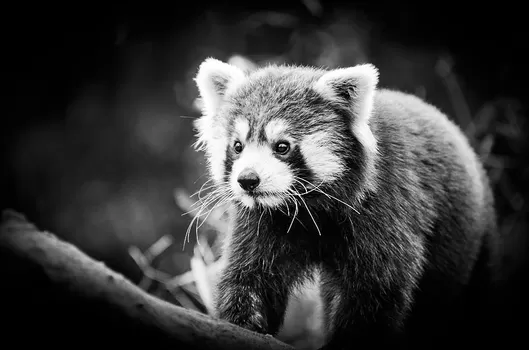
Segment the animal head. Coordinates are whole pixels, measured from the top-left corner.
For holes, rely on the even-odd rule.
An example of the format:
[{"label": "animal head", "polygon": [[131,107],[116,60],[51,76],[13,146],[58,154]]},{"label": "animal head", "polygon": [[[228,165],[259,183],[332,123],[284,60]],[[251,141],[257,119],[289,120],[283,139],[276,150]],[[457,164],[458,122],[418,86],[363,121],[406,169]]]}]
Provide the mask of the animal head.
[{"label": "animal head", "polygon": [[197,148],[204,150],[213,181],[228,192],[230,197],[247,207],[252,208],[256,205],[274,208],[289,204],[294,196],[309,192],[322,193],[321,188],[329,188],[354,172],[355,164],[367,164],[364,160],[376,152],[376,142],[369,127],[369,119],[372,114],[374,95],[378,80],[378,71],[373,65],[367,64],[327,71],[310,67],[271,65],[247,72],[231,65],[209,57],[200,66],[195,79],[202,101],[202,116],[194,122],[197,133]]}]

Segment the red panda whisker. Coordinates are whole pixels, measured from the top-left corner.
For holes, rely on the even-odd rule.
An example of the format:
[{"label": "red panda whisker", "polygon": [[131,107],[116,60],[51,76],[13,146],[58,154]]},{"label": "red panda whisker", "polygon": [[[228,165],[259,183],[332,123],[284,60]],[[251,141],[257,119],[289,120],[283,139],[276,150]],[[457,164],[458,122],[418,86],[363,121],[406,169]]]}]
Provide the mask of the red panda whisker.
[{"label": "red panda whisker", "polygon": [[[221,205],[223,201],[222,200],[229,195],[230,196],[226,201],[226,203],[233,198],[229,191],[229,187],[222,192],[215,193],[215,191],[209,194],[205,202],[201,203],[200,207],[194,209],[198,209],[198,211],[193,218],[187,228],[186,233],[184,237],[183,249],[185,249],[186,240],[189,244],[190,232],[193,224],[197,224],[197,237],[198,235],[198,230],[200,217],[207,214],[206,220],[212,210]],[[215,203],[212,209],[207,213],[202,214],[208,207],[211,203]]]},{"label": "red panda whisker", "polygon": [[294,221],[295,220],[299,210],[298,204],[295,196],[291,194],[288,194],[289,198],[291,198],[295,206],[295,210],[291,221],[289,226],[287,230],[287,233],[289,233]]},{"label": "red panda whisker", "polygon": [[212,214],[211,213],[221,206],[230,202],[231,200],[228,193],[227,195],[223,197],[210,209],[205,217],[199,225],[199,221],[201,220],[197,220],[195,227],[196,235],[196,239],[199,243],[198,230],[201,226],[202,227],[205,222],[207,222],[208,217]]},{"label": "red panda whisker", "polygon": [[190,195],[190,198],[196,196],[198,196],[198,199],[200,199],[202,198],[201,195],[203,191],[206,191],[219,186],[215,184],[213,184],[206,187],[201,187],[200,190],[199,190],[194,193]]},{"label": "red panda whisker", "polygon": [[[213,186],[217,188],[206,194],[207,195],[203,197],[205,201],[211,194],[212,194],[224,191],[228,191],[230,190],[230,186],[227,184],[221,184],[223,185],[218,186],[220,185]],[[202,197],[201,197],[197,200],[200,201],[202,200]]]},{"label": "red panda whisker", "polygon": [[[209,210],[205,213],[202,213],[207,209],[207,205],[202,206],[197,214],[193,219],[188,227],[188,229],[186,232],[187,242],[189,242],[190,235],[189,235],[191,227],[192,227],[193,223],[195,223],[197,239],[198,242],[198,228],[202,226],[209,216],[213,210],[214,210],[221,205],[228,202],[228,201],[223,199],[226,196],[219,195],[219,196],[215,198],[211,201],[209,202],[214,202],[216,199],[216,202],[214,206]],[[200,217],[206,215],[206,216],[203,220],[201,224],[200,221]]]},{"label": "red panda whisker", "polygon": [[[190,198],[195,196],[199,196],[196,198],[201,201],[202,197],[201,195],[203,191],[206,191],[212,189],[212,188],[217,189],[220,187],[221,188],[228,187],[230,186],[226,183],[222,184],[214,184],[204,187],[207,183],[206,181],[200,188],[200,189],[188,197]],[[209,193],[206,194],[206,195],[207,196]]]},{"label": "red panda whisker", "polygon": [[312,184],[312,183],[307,180],[299,178],[299,179],[304,181],[308,183],[309,185],[314,186],[313,189],[329,198],[330,199],[332,199],[346,206],[358,214],[359,214],[359,211],[355,208],[349,204],[329,194],[318,188],[316,188],[320,185],[316,186]]},{"label": "red panda whisker", "polygon": [[[318,191],[321,186],[324,182],[323,180],[316,186],[306,180],[303,179],[297,176],[294,176],[294,181],[295,181],[305,188],[305,192],[303,193],[301,193],[297,192],[301,195],[305,195],[314,191]],[[309,190],[300,180],[306,181],[306,182],[312,186],[313,187]]]},{"label": "red panda whisker", "polygon": [[246,226],[249,227],[250,225],[250,223],[251,211],[249,207],[244,207],[244,209],[247,214],[246,217],[247,215]]},{"label": "red panda whisker", "polygon": [[194,208],[188,211],[183,213],[182,215],[186,215],[194,211],[199,210],[200,207],[204,205],[204,203],[208,202],[213,196],[221,194],[221,191],[228,191],[229,187],[226,186],[226,188],[219,188],[209,193],[204,197],[199,199],[192,204],[191,203],[191,208]]},{"label": "red panda whisker", "polygon": [[258,222],[257,227],[257,236],[259,236],[259,233],[261,220],[265,212],[265,209],[263,209]]},{"label": "red panda whisker", "polygon": [[207,220],[211,213],[221,206],[226,204],[230,202],[234,198],[230,195],[232,194],[227,193],[221,198],[219,200],[214,206],[210,209],[200,225],[198,225],[197,230],[204,224]]},{"label": "red panda whisker", "polygon": [[319,235],[321,236],[321,232],[319,227],[317,224],[315,219],[306,202],[300,194],[298,194],[298,197],[307,210],[307,211],[313,222],[317,230]]},{"label": "red panda whisker", "polygon": [[[308,190],[306,186],[300,181],[297,179],[301,179],[296,176],[294,176],[293,179],[295,181],[305,189],[305,192],[309,191]],[[299,191],[296,190],[297,194],[300,194]]]},{"label": "red panda whisker", "polygon": [[222,195],[227,192],[231,191],[230,187],[226,185],[218,188],[214,190],[209,193],[202,199],[197,200],[192,206],[203,205],[208,205],[210,204],[213,199],[213,201],[215,200],[215,196]]},{"label": "red panda whisker", "polygon": [[[290,217],[290,209],[288,203],[288,202],[286,199],[284,203],[287,211],[286,215],[289,217]],[[290,199],[289,195],[287,193],[286,197],[287,195],[287,199]]]},{"label": "red panda whisker", "polygon": [[[207,184],[213,181],[213,179],[209,178],[211,179],[209,179],[203,183],[199,190],[194,193],[189,197],[191,197],[197,194],[201,194],[200,193],[204,188]],[[215,185],[215,184],[208,186],[206,187],[209,188],[216,186]]]}]

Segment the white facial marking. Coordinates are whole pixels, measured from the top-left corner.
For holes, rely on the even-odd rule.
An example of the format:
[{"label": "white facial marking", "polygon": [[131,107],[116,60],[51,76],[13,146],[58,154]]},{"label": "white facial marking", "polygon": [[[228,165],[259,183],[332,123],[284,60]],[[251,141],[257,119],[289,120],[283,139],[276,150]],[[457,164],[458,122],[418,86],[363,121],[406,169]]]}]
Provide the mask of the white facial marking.
[{"label": "white facial marking", "polygon": [[[325,132],[321,131],[305,136],[301,142],[301,151],[306,161],[309,168],[312,169],[319,181],[328,182],[338,177],[345,168],[342,160],[329,149],[331,144],[334,142],[332,137],[333,136]],[[317,186],[319,184],[315,183],[313,184]]]},{"label": "white facial marking", "polygon": [[249,132],[250,129],[248,121],[245,119],[238,119],[235,123],[234,127],[237,134],[238,134],[240,142],[241,141],[245,141]]},{"label": "white facial marking", "polygon": [[279,119],[275,119],[273,120],[272,120],[266,125],[265,130],[266,136],[269,141],[275,141],[279,140],[286,129],[287,129],[288,125],[285,121]]},{"label": "white facial marking", "polygon": [[[287,190],[291,187],[293,180],[292,173],[288,165],[273,156],[271,149],[266,145],[246,144],[239,158],[234,161],[230,178],[230,184],[234,193],[243,205],[252,208],[256,201],[264,206],[275,207],[279,206],[283,201],[282,197]],[[278,195],[262,196],[255,198],[248,195],[240,186],[237,180],[240,173],[244,170],[249,168],[256,172],[260,179],[260,184],[255,191],[276,194]]]}]

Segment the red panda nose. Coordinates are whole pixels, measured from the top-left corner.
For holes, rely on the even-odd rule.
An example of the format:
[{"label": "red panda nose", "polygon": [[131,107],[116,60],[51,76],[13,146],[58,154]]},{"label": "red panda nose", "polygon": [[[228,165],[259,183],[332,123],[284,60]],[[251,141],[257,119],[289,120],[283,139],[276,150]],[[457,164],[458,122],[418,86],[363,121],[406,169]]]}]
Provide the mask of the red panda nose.
[{"label": "red panda nose", "polygon": [[259,177],[258,177],[257,173],[252,170],[245,170],[240,173],[238,178],[238,182],[241,187],[242,188],[247,191],[252,191],[259,185],[260,181]]}]

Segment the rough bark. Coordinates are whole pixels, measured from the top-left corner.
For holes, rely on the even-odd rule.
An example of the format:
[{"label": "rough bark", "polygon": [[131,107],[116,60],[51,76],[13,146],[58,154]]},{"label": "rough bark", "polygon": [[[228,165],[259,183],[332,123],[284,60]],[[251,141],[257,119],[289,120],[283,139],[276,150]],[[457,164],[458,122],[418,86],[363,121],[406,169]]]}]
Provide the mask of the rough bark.
[{"label": "rough bark", "polygon": [[146,293],[124,277],[89,257],[73,245],[61,240],[51,233],[39,230],[22,215],[6,209],[3,213],[0,234],[0,267],[2,271],[0,283],[0,315],[4,321],[1,330],[3,341],[16,341],[18,348],[37,343],[61,348],[82,345],[90,347],[116,345],[121,346],[158,346],[177,349],[293,349],[270,336],[263,336],[202,314],[173,305]]}]

